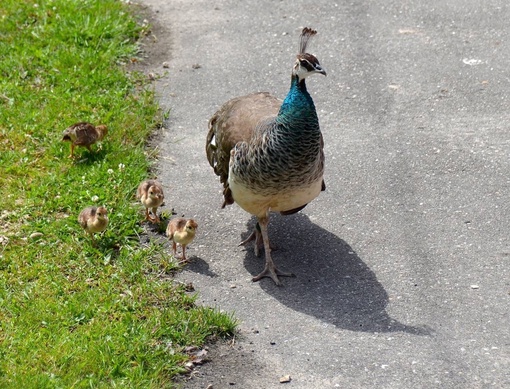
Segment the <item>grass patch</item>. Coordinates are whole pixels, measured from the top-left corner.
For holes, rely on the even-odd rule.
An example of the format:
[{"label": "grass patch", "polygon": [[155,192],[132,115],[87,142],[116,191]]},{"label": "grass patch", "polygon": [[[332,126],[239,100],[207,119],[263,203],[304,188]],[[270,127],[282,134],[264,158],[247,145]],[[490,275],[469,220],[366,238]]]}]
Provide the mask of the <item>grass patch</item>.
[{"label": "grass patch", "polygon": [[[0,155],[0,193],[2,200],[0,219],[0,388],[109,387],[137,388],[148,387],[171,387],[170,378],[181,372],[188,357],[183,350],[186,345],[201,345],[211,336],[230,336],[236,328],[232,316],[195,305],[194,297],[187,295],[182,287],[161,279],[161,266],[154,258],[163,255],[159,247],[140,248],[138,243],[140,208],[133,205],[134,191],[151,166],[144,149],[146,138],[160,120],[154,95],[140,74],[126,72],[125,66],[137,53],[137,41],[145,32],[122,2],[113,0],[3,0],[0,4]],[[94,153],[78,147],[75,161],[68,159],[69,144],[61,142],[62,130],[78,121],[108,124],[109,132],[102,144],[93,146]],[[78,212],[86,206],[96,204],[108,207],[110,221],[108,229],[93,247],[77,223]]]}]

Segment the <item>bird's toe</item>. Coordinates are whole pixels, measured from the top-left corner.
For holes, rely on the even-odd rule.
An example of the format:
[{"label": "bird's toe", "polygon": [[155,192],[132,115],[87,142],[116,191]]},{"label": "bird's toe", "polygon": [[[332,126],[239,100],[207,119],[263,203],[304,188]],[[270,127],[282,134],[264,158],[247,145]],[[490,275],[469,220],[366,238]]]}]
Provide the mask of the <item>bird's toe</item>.
[{"label": "bird's toe", "polygon": [[263,247],[263,241],[261,233],[255,228],[249,236],[241,242],[240,242],[238,246],[245,246],[249,243],[253,241],[255,241],[254,246],[254,251],[256,256],[258,257],[260,253],[260,251]]},{"label": "bird's toe", "polygon": [[258,275],[252,278],[252,282],[256,282],[266,277],[271,278],[277,286],[282,286],[282,284],[278,277],[295,277],[295,274],[291,273],[287,273],[280,270],[274,266],[266,265],[263,271]]}]

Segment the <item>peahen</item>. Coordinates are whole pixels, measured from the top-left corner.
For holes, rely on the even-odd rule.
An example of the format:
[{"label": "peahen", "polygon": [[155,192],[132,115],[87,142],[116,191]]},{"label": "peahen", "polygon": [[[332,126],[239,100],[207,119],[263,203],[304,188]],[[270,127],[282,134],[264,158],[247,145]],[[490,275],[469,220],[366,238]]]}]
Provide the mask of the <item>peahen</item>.
[{"label": "peahen", "polygon": [[225,103],[210,119],[206,145],[207,159],[224,186],[224,202],[222,208],[235,202],[246,211],[257,217],[258,222],[254,231],[241,245],[255,239],[255,252],[257,256],[261,237],[265,253],[265,269],[252,280],[257,281],[264,277],[271,277],[277,286],[282,284],[277,276],[293,276],[293,274],[280,271],[273,263],[268,233],[269,212],[274,211],[286,215],[298,212],[326,188],[323,180],[324,166],[323,140],[314,103],[306,87],[305,78],[315,73],[326,75],[326,71],[322,67],[316,57],[305,51],[310,38],[317,32],[310,28],[304,28],[300,36],[299,50],[292,72],[290,89],[283,102],[267,93],[256,93],[232,99]]}]

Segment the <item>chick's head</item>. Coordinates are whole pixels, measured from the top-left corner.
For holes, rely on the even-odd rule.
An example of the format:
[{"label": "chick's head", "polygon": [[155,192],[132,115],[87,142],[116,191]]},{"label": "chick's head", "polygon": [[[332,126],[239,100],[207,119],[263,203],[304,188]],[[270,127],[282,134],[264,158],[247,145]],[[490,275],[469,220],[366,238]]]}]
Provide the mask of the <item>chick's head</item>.
[{"label": "chick's head", "polygon": [[158,187],[154,185],[149,188],[148,193],[149,197],[154,200],[160,200],[160,201],[164,199],[164,195],[161,189]]},{"label": "chick's head", "polygon": [[107,135],[108,131],[108,129],[106,125],[99,125],[95,127],[98,134],[98,140],[103,140],[103,138]]},{"label": "chick's head", "polygon": [[187,232],[195,233],[195,231],[198,227],[198,225],[193,219],[189,219],[186,223],[186,225],[185,227]]},{"label": "chick's head", "polygon": [[108,212],[106,208],[102,206],[100,207],[98,207],[96,211],[96,218],[100,220],[108,220],[108,215],[107,217]]}]

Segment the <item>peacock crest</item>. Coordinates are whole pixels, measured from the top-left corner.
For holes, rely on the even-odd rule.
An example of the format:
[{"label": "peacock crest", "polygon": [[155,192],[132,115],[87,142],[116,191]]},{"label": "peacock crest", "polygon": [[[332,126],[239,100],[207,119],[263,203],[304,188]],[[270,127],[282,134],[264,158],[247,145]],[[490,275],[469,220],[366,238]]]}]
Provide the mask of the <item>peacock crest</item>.
[{"label": "peacock crest", "polygon": [[309,40],[317,34],[317,31],[308,27],[305,27],[302,31],[299,42],[299,49],[298,54],[305,54]]}]

